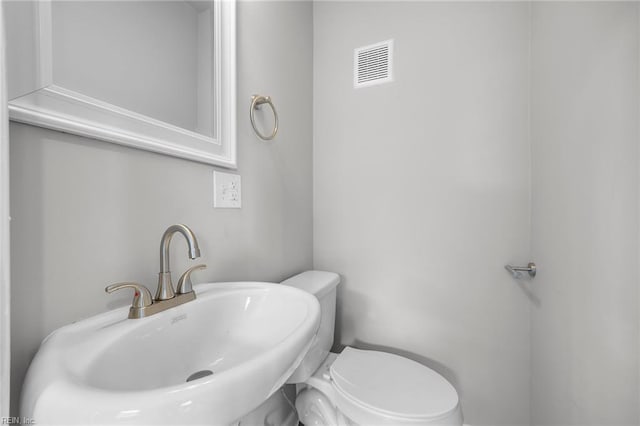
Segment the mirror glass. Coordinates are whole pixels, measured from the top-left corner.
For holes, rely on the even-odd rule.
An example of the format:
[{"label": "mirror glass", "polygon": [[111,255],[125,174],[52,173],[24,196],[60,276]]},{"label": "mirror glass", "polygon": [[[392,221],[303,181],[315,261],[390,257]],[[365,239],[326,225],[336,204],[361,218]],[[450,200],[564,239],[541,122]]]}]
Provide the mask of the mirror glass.
[{"label": "mirror glass", "polygon": [[208,1],[53,1],[51,5],[52,55],[53,80],[56,85],[172,125],[208,136],[214,136],[213,72],[214,26],[212,2]]}]

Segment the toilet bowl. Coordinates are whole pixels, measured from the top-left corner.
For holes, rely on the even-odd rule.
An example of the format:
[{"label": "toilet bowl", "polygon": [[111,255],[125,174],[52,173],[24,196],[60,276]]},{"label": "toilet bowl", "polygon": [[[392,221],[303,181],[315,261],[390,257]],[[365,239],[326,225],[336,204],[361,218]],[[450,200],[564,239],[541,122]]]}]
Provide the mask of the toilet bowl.
[{"label": "toilet bowl", "polygon": [[335,316],[336,288],[340,281],[339,274],[320,271],[307,271],[286,280],[281,284],[297,287],[313,294],[319,299],[321,307],[321,321],[319,330],[309,351],[288,381],[297,385],[296,408],[300,421],[307,426],[314,425],[462,425],[462,415],[456,390],[444,377],[426,366],[406,358],[385,352],[364,350],[347,347],[340,353],[329,353],[332,344]]}]

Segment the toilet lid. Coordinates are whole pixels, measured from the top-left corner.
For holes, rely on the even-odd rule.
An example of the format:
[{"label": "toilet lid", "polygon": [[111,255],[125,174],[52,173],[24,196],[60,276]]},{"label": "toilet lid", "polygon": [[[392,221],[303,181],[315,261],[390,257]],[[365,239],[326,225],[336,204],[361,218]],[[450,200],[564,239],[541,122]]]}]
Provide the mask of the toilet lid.
[{"label": "toilet lid", "polygon": [[384,352],[360,350],[346,347],[331,366],[330,371],[335,389],[350,399],[371,410],[389,416],[416,419],[436,418],[451,412],[458,406],[458,394],[450,383],[440,375],[426,366],[405,358]]}]

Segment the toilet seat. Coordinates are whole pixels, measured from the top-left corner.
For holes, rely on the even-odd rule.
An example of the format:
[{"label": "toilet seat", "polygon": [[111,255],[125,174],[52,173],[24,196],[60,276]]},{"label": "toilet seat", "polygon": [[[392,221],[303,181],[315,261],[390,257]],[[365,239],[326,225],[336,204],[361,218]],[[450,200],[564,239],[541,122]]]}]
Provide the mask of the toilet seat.
[{"label": "toilet seat", "polygon": [[384,424],[413,423],[420,424],[433,423],[449,417],[458,410],[459,401],[457,393],[451,384],[439,374],[427,367],[412,360],[384,352],[359,350],[347,346],[330,365],[329,372],[337,408],[357,424]]},{"label": "toilet seat", "polygon": [[387,415],[420,419],[438,417],[448,413],[458,405],[458,396],[452,385],[436,372],[425,366],[409,359],[385,352],[359,350],[347,346],[330,367],[330,373],[334,386],[338,392],[362,405]]}]

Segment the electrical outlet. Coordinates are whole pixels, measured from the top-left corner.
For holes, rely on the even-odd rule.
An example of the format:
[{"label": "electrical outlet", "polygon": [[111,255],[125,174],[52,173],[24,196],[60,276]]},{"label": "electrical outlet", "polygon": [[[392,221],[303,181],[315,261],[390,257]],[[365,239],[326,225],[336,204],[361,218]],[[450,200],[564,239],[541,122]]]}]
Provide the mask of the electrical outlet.
[{"label": "electrical outlet", "polygon": [[241,175],[225,173],[214,171],[213,177],[214,191],[214,208],[241,208]]}]

